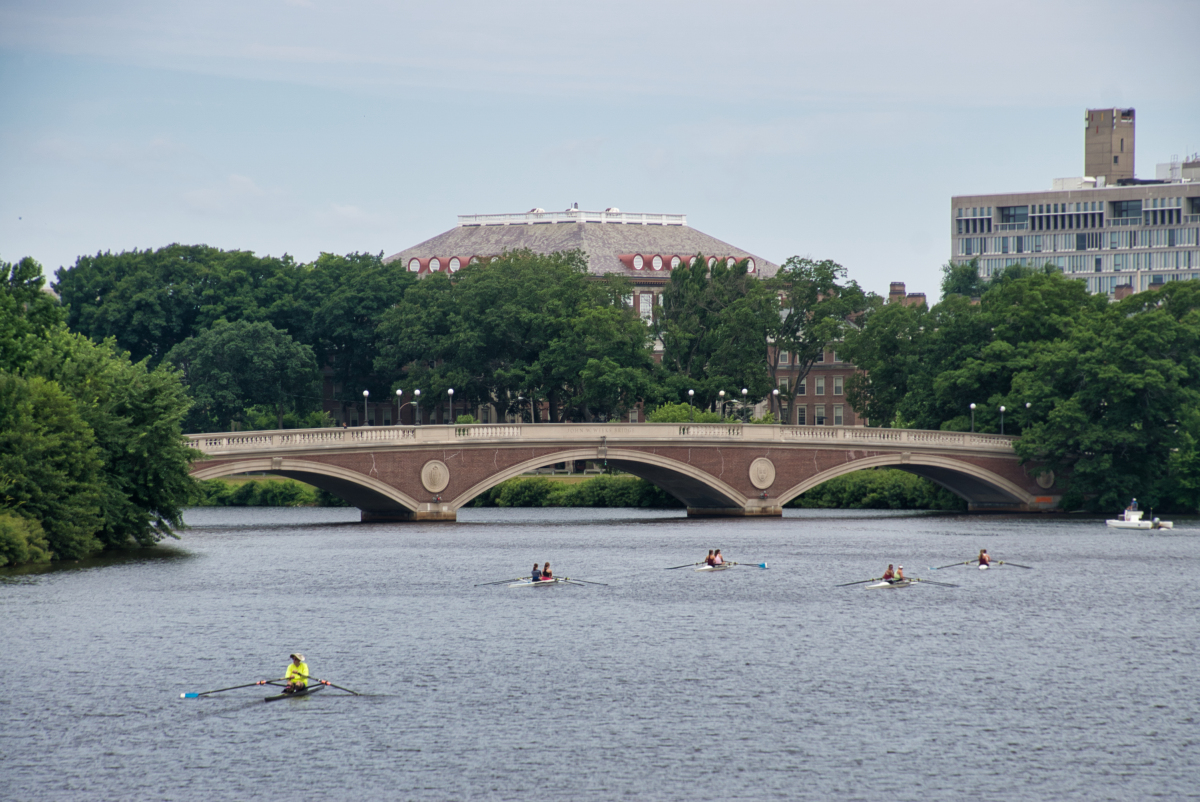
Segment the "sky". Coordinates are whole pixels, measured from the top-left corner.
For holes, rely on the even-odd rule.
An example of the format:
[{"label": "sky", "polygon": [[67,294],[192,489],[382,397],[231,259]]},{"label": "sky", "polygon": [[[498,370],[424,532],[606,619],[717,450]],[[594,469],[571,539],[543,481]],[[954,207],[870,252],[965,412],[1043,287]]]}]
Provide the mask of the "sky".
[{"label": "sky", "polygon": [[228,0],[168,4],[157,0],[0,0],[0,260],[35,257],[49,276],[84,255],[187,243],[313,260],[322,252],[396,253],[453,227],[459,214],[618,207],[624,212],[683,213],[696,229],[780,264],[791,255],[838,261],[863,288],[885,295],[892,280],[935,299],[950,249],[952,195],[1048,190],[1054,178],[1082,175],[1085,108],[1137,108],[1137,176],[1154,178],[1155,164],[1200,151],[1199,0],[1010,0],[1006,3],[773,1],[599,2]]}]

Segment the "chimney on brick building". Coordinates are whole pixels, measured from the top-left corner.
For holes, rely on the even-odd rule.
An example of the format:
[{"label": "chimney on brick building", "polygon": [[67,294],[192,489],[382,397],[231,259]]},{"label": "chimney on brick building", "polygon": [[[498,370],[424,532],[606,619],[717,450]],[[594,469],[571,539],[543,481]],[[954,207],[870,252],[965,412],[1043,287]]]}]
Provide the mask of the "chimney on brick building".
[{"label": "chimney on brick building", "polygon": [[906,294],[906,287],[905,282],[891,282],[888,299],[888,303],[904,302]]}]

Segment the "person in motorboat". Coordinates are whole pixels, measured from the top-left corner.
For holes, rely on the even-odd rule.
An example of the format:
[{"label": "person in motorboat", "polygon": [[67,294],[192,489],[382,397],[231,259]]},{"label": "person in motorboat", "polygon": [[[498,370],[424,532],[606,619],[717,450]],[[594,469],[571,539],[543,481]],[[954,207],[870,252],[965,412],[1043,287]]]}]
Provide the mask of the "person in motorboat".
[{"label": "person in motorboat", "polygon": [[714,550],[710,549],[704,561],[704,564],[710,566],[714,564]]},{"label": "person in motorboat", "polygon": [[895,577],[895,573],[893,564],[889,564],[888,568],[886,570],[883,574],[881,578],[882,580],[890,582]]},{"label": "person in motorboat", "polygon": [[986,549],[981,549],[979,556],[977,560],[980,566],[989,566],[991,561]]},{"label": "person in motorboat", "polygon": [[292,662],[287,667],[284,679],[288,682],[283,691],[288,694],[300,692],[307,689],[307,680],[309,676],[309,670],[303,654],[293,652],[290,656]]},{"label": "person in motorboat", "polygon": [[1127,511],[1137,511],[1138,507],[1136,498],[1133,498],[1131,502],[1127,508],[1126,507]]},{"label": "person in motorboat", "polygon": [[720,549],[716,549],[713,555],[713,566],[725,564]]},{"label": "person in motorboat", "polygon": [[547,560],[541,572],[540,580],[545,581],[552,580],[553,576],[550,564]]},{"label": "person in motorboat", "polygon": [[535,582],[541,580],[542,573],[539,568],[539,564],[535,563],[532,570],[530,580]]}]

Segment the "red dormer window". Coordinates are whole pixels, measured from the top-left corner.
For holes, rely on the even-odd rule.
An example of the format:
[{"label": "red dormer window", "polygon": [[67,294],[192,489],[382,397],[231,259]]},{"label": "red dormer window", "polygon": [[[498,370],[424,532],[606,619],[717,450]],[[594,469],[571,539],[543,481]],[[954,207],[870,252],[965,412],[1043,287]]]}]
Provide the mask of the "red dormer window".
[{"label": "red dormer window", "polygon": [[651,260],[651,266],[653,270],[658,271],[662,270],[663,266],[663,258],[659,255],[654,255]]}]

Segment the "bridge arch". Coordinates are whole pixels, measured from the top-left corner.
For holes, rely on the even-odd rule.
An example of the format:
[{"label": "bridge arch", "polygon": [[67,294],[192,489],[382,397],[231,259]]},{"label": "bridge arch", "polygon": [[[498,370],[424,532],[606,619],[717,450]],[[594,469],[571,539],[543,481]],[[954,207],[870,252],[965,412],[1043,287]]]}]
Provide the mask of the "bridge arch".
[{"label": "bridge arch", "polygon": [[197,470],[191,475],[199,480],[250,472],[267,472],[304,482],[326,491],[363,511],[366,515],[387,518],[409,518],[420,508],[419,502],[407,494],[370,476],[334,465],[297,459],[267,457],[242,460],[218,464]]},{"label": "bridge arch", "polygon": [[851,461],[826,470],[803,481],[781,494],[778,501],[781,506],[818,485],[842,475],[872,468],[887,467],[902,470],[928,479],[966,500],[973,509],[986,509],[993,506],[1008,509],[1014,504],[1029,505],[1035,501],[1035,497],[1011,481],[993,472],[970,463],[941,456],[916,453],[882,455]]},{"label": "bridge arch", "polygon": [[700,469],[680,461],[641,451],[609,448],[604,457],[598,457],[596,447],[568,449],[521,462],[489,476],[466,490],[450,502],[451,508],[456,510],[493,487],[507,480],[552,463],[580,460],[596,461],[601,458],[617,469],[648,481],[681,501],[691,510],[743,510],[749,500],[729,484]]}]

